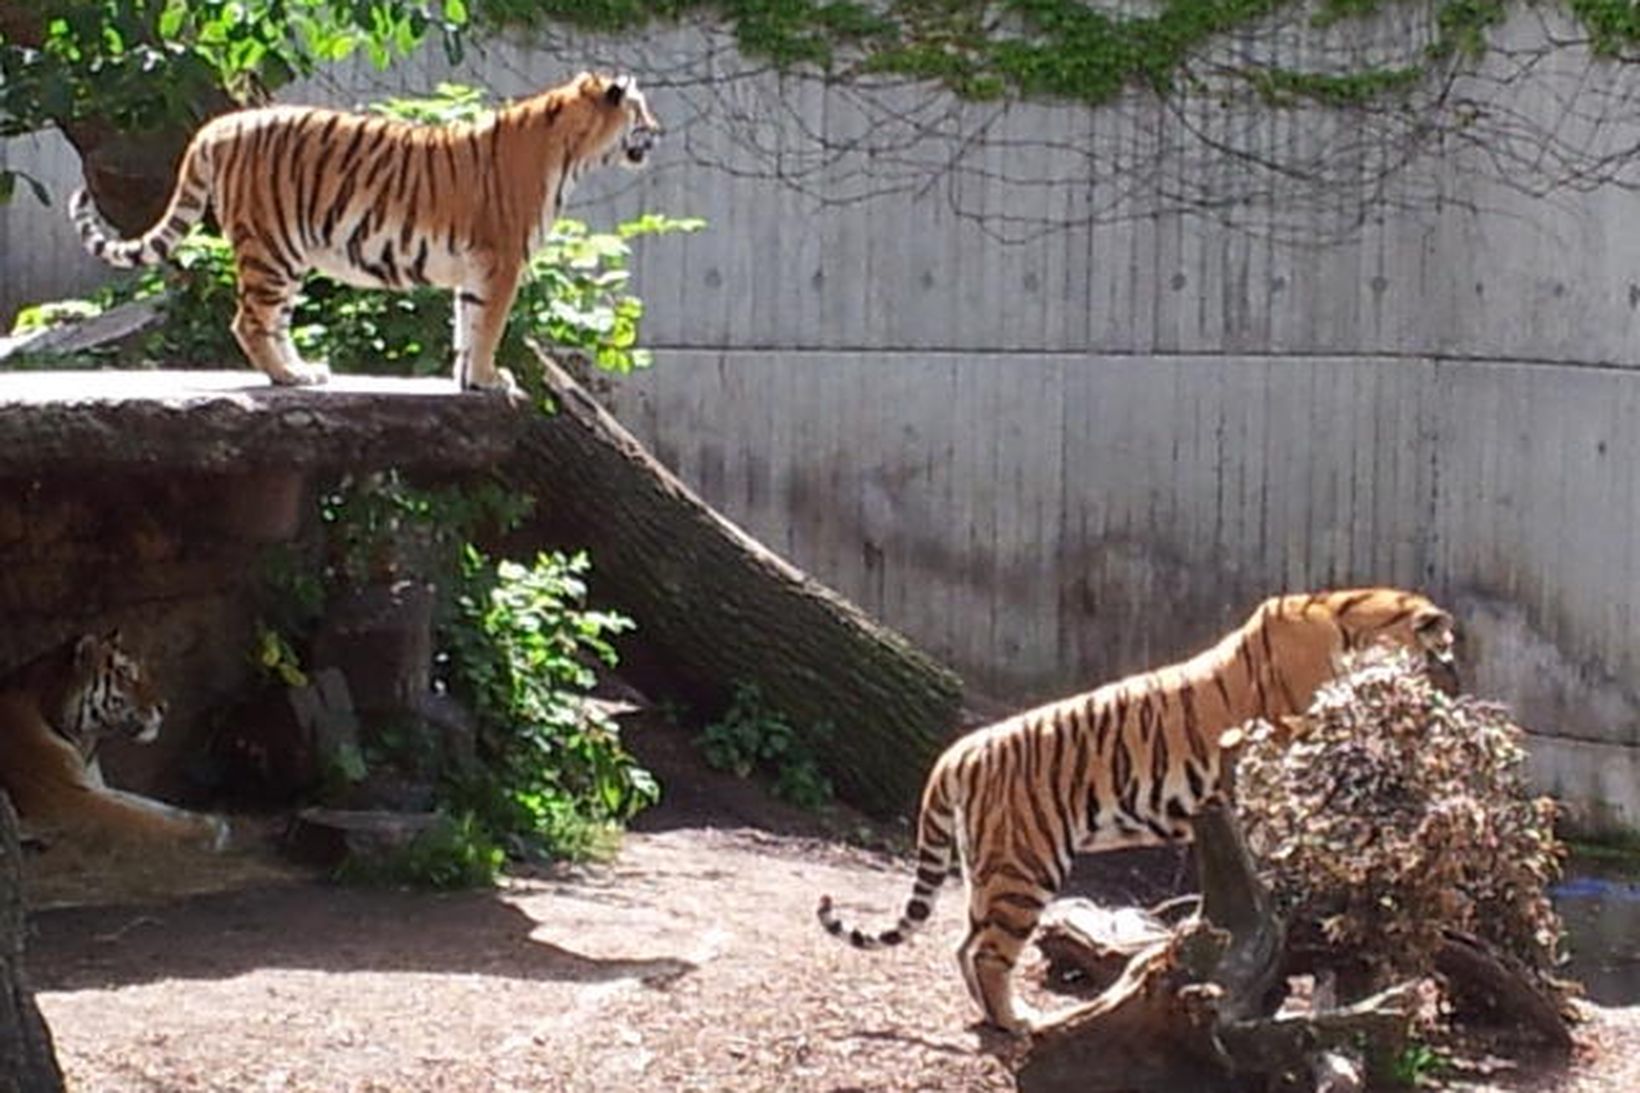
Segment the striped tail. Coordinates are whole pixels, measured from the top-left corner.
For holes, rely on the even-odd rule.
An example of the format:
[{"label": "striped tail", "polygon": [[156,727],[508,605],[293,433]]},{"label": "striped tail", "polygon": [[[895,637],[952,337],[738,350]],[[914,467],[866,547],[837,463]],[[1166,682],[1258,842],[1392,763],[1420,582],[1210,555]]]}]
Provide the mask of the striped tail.
[{"label": "striped tail", "polygon": [[96,258],[118,268],[152,265],[164,261],[188,230],[203,217],[210,200],[207,166],[203,149],[190,147],[184,158],[177,184],[164,215],[154,227],[135,239],[123,240],[111,236],[100,222],[95,208],[86,190],[78,189],[70,200],[69,211],[85,249]]},{"label": "striped tail", "polygon": [[917,872],[912,892],[898,921],[890,928],[874,934],[847,925],[836,916],[830,896],[821,896],[816,915],[824,929],[832,935],[843,939],[856,948],[869,950],[898,945],[923,926],[930,917],[939,892],[951,867],[953,846],[950,811],[943,793],[936,788],[925,801],[919,823],[918,856]]}]

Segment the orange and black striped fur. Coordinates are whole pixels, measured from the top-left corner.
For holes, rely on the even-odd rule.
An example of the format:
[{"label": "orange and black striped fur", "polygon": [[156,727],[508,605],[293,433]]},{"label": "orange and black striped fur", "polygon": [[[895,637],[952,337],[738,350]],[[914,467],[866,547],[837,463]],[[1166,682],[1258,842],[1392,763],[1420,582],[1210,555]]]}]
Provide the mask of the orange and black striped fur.
[{"label": "orange and black striped fur", "polygon": [[430,284],[454,290],[455,377],[464,388],[513,389],[512,379],[493,360],[528,255],[542,243],[572,185],[589,168],[618,160],[634,168],[645,161],[660,127],[632,81],[583,73],[574,80],[515,103],[473,123],[436,127],[318,108],[277,106],[238,111],[210,120],[193,138],[183,158],[170,204],[158,224],[136,240],[113,241],[99,225],[85,190],[75,193],[70,209],[88,251],[113,265],[124,267],[162,262],[185,233],[211,207],[235,254],[239,306],[231,328],[248,358],[277,384],[323,383],[327,370],[301,361],[289,333],[293,303],[304,275],[315,269],[354,285],[400,289]]},{"label": "orange and black striped fur", "polygon": [[160,841],[204,844],[221,849],[230,831],[222,818],[191,812],[105,785],[95,754],[103,739],[127,738],[146,744],[158,737],[165,709],[141,663],[124,650],[117,632],[104,635],[86,635],[61,644],[0,678],[0,782],[26,825],[62,831],[79,838],[103,841]]},{"label": "orange and black striped fur", "polygon": [[1008,718],[956,741],[937,761],[926,783],[918,819],[917,872],[912,894],[897,925],[877,934],[843,925],[824,897],[817,912],[825,929],[863,949],[898,944],[929,918],[937,891],[955,864],[968,881],[970,930],[957,955],[968,989],[991,1023],[1013,1032],[1028,1032],[1037,1016],[1015,1001],[1010,972],[1042,913],[1067,876],[1074,854],[1191,838],[1190,817],[1217,794],[1220,783],[1220,735],[1254,717],[1273,722],[1305,711],[1318,687],[1335,676],[1343,653],[1385,641],[1424,651],[1436,682],[1455,689],[1453,618],[1422,595],[1386,588],[1271,597],[1242,625],[1198,656]]}]

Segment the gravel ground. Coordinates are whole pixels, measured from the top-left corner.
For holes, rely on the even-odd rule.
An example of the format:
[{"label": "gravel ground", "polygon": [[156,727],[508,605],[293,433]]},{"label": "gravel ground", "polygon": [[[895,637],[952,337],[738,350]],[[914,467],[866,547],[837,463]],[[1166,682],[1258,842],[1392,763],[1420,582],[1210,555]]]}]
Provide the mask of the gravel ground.
[{"label": "gravel ground", "polygon": [[[965,920],[950,892],[916,942],[889,952],[859,953],[822,934],[812,916],[820,893],[879,922],[900,908],[910,879],[902,861],[816,836],[814,819],[767,804],[737,784],[672,773],[672,802],[628,837],[616,862],[510,880],[501,890],[445,895],[338,887],[265,866],[223,872],[203,895],[132,898],[92,906],[57,893],[33,919],[28,966],[72,1089],[88,1093],[312,1091],[318,1093],[698,1091],[774,1091],[987,1093],[1012,1089],[1008,1066],[980,1031],[951,957]],[[1640,1009],[1591,1006],[1571,1070],[1530,1071],[1497,1060],[1472,1062],[1448,1088],[1505,1093],[1633,1093],[1640,1088]],[[1103,868],[1112,898],[1147,898],[1179,873],[1168,858]]]}]

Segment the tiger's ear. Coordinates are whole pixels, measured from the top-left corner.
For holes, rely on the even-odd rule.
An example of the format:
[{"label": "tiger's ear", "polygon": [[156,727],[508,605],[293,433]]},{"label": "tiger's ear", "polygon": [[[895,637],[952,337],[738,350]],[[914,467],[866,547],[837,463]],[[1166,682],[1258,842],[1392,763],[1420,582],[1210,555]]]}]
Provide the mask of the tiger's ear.
[{"label": "tiger's ear", "polygon": [[629,76],[619,76],[609,81],[604,92],[604,98],[607,105],[612,106],[618,106],[626,97],[631,81]]},{"label": "tiger's ear", "polygon": [[74,647],[74,659],[77,666],[84,666],[90,664],[96,657],[103,640],[92,634],[87,634],[79,637],[76,641]]}]

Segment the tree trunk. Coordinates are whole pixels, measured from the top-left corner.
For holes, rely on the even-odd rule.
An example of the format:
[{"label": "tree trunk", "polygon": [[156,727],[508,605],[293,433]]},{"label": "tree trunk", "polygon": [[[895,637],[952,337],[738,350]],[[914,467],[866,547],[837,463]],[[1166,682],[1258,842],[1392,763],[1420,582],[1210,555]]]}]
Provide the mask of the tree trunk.
[{"label": "tree trunk", "polygon": [[[1016,1075],[1019,1093],[1114,1093],[1142,1089],[1150,1093],[1231,1093],[1248,1088],[1252,1077],[1309,1074],[1311,1090],[1360,1089],[1358,1065],[1343,1053],[1361,1040],[1381,1044],[1399,1039],[1409,1019],[1413,990],[1405,985],[1343,1009],[1315,1009],[1306,1014],[1270,1016],[1279,1001],[1271,989],[1282,978],[1286,929],[1257,875],[1233,814],[1215,805],[1194,819],[1196,850],[1203,891],[1203,920],[1189,922],[1137,951],[1117,981],[1093,1001],[1070,1011],[1037,1034]],[[1106,936],[1118,917],[1082,917],[1073,928],[1054,932],[1061,959],[1097,968],[1106,952],[1124,949],[1123,938]],[[1082,934],[1090,937],[1086,958],[1068,957],[1062,950],[1076,946]],[[1159,923],[1152,921],[1132,934],[1156,936]]]},{"label": "tree trunk", "polygon": [[64,1088],[63,1077],[55,1060],[50,1033],[27,987],[22,968],[24,925],[20,852],[16,817],[7,794],[0,790],[0,1093],[57,1093]]},{"label": "tree trunk", "polygon": [[[139,133],[123,132],[101,118],[57,119],[58,127],[80,155],[85,183],[100,213],[122,234],[128,237],[145,231],[157,223],[174,188],[177,163],[197,127],[207,119],[239,105],[224,91],[215,88],[205,91],[198,102],[188,104],[189,119],[162,129]],[[0,1],[0,35],[16,45],[38,48],[44,41],[44,17],[35,4]]]},{"label": "tree trunk", "polygon": [[722,710],[737,683],[754,683],[768,704],[810,741],[840,797],[879,817],[903,813],[914,806],[929,764],[960,724],[962,689],[958,676],[759,544],[701,501],[658,462],[568,374],[542,354],[546,385],[559,410],[529,427],[502,474],[539,499],[537,514],[516,543],[527,548],[586,548],[593,558],[598,599],[636,619],[639,629],[623,646],[623,675],[654,695],[676,696],[708,714]]}]

